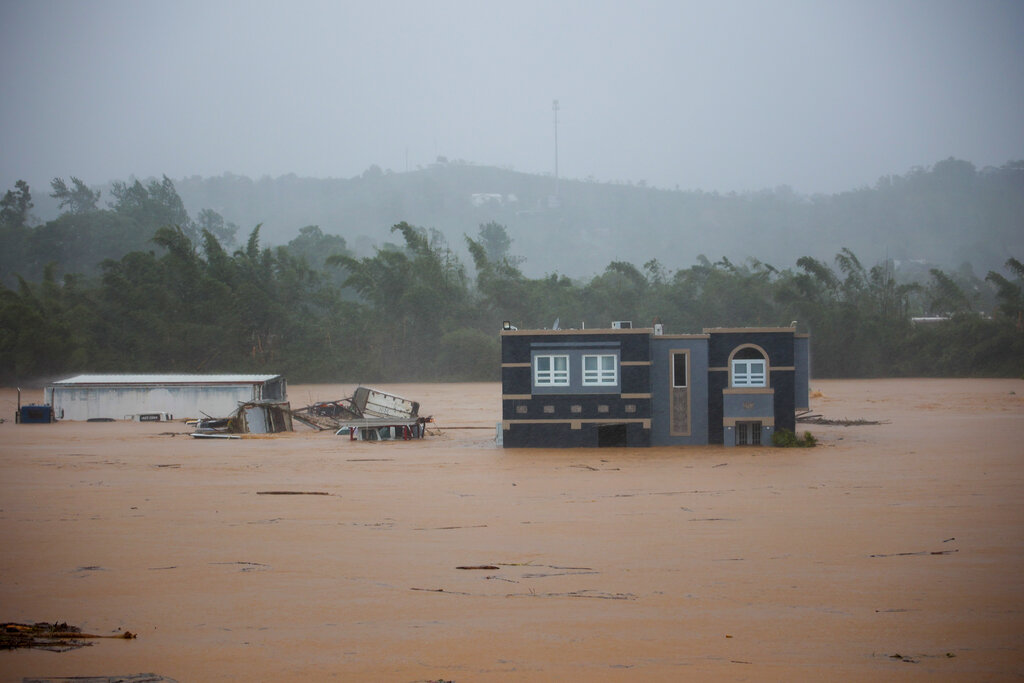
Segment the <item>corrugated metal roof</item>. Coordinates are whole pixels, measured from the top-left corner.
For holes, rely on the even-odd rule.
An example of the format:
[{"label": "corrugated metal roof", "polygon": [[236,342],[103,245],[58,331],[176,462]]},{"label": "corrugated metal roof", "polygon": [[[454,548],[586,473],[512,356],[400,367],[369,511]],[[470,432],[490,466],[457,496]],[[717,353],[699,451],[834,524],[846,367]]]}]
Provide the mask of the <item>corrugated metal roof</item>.
[{"label": "corrugated metal roof", "polygon": [[84,374],[54,382],[53,385],[96,384],[123,385],[128,384],[250,384],[266,382],[282,376],[274,374],[262,375],[236,374]]}]

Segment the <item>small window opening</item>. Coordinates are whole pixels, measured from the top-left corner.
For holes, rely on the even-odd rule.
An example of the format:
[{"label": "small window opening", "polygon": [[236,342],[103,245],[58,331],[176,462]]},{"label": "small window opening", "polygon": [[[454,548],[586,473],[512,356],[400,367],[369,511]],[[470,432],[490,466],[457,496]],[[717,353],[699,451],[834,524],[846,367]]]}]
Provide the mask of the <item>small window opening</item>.
[{"label": "small window opening", "polygon": [[673,363],[673,388],[683,388],[687,387],[687,353],[675,353],[672,355]]}]

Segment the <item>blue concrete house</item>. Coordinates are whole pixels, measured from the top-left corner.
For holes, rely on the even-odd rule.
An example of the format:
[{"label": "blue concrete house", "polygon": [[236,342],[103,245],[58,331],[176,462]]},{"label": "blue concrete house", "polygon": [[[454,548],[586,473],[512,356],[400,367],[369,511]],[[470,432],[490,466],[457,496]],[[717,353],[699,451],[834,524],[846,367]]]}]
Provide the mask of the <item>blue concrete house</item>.
[{"label": "blue concrete house", "polygon": [[550,330],[517,330],[506,324],[501,334],[502,372],[502,438],[504,447],[567,447],[704,445],[771,445],[771,434],[777,429],[796,430],[795,412],[808,408],[809,380],[809,336],[790,328],[711,328],[700,334],[664,335],[660,323],[651,328],[633,328],[627,323],[614,323],[612,329]]}]

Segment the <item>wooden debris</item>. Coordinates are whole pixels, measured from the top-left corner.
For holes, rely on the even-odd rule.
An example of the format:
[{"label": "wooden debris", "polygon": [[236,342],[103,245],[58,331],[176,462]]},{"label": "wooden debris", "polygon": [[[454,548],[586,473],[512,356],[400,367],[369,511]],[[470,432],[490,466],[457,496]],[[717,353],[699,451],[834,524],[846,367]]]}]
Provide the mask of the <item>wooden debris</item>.
[{"label": "wooden debris", "polygon": [[240,572],[245,572],[266,571],[270,569],[270,566],[262,563],[241,561],[237,561],[233,562],[211,562],[210,565],[232,565],[241,566]]},{"label": "wooden debris", "polygon": [[875,554],[869,555],[869,557],[876,558],[880,558],[902,556],[940,555],[946,555],[959,552],[959,549],[951,549],[953,550],[931,551],[925,551],[907,552],[884,554]]},{"label": "wooden debris", "polygon": [[38,622],[34,624],[25,624],[9,622],[0,624],[0,649],[10,649],[29,648],[60,652],[87,646],[92,643],[82,642],[87,639],[134,639],[137,635],[129,631],[113,635],[104,635],[84,633],[79,628],[63,622],[59,623]]},{"label": "wooden debris", "polygon": [[328,492],[314,491],[300,491],[278,490],[272,491],[258,491],[256,495],[318,495],[327,496],[332,495]]},{"label": "wooden debris", "polygon": [[500,567],[493,565],[477,565],[475,566],[457,566],[456,569],[463,570],[498,570]]},{"label": "wooden debris", "polygon": [[581,598],[616,600],[637,600],[637,595],[629,593],[608,593],[589,590],[580,590],[562,593],[537,593],[532,591],[528,593],[519,593],[509,594],[505,597],[558,597]]},{"label": "wooden debris", "polygon": [[834,419],[826,418],[820,414],[813,414],[808,411],[796,414],[796,422],[800,423],[835,426],[855,426],[872,425],[889,424],[889,421],[880,421],[861,419]]}]

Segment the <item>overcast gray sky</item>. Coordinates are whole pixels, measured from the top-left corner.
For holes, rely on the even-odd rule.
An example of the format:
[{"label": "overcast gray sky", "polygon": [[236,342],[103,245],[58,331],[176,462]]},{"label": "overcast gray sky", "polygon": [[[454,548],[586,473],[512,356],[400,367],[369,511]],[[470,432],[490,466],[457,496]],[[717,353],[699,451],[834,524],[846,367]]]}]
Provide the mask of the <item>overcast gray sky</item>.
[{"label": "overcast gray sky", "polygon": [[373,164],[399,172],[430,163],[440,156],[540,173],[554,172],[553,100],[559,100],[558,154],[561,177],[640,181],[666,188],[743,191],[788,184],[800,193],[833,192],[873,183],[880,176],[954,156],[984,167],[1024,158],[1024,1],[871,0],[730,2],[556,0],[470,1],[112,1],[0,0],[0,189],[25,177],[37,194],[49,191],[49,178],[74,175],[91,184],[134,177],[237,174],[351,177]]}]

